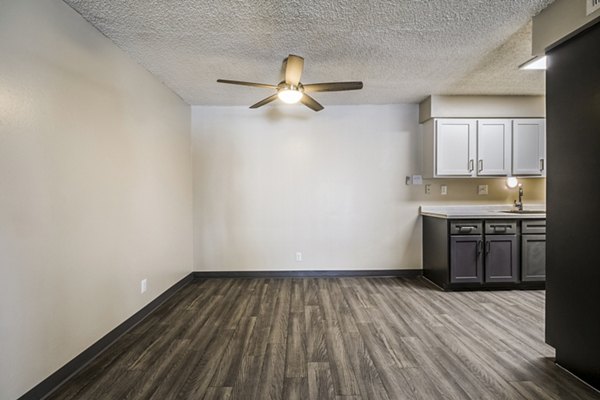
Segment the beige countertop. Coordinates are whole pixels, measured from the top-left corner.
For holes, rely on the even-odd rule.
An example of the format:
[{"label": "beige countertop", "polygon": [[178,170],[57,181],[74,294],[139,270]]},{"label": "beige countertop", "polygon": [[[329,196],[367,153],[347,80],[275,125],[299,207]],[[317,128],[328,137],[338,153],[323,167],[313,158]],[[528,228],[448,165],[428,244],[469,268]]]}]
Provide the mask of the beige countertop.
[{"label": "beige countertop", "polygon": [[524,211],[533,211],[533,213],[510,213],[505,211],[511,211],[514,207],[509,204],[501,205],[474,205],[420,206],[420,215],[448,219],[546,219],[545,204],[528,204],[524,206]]}]

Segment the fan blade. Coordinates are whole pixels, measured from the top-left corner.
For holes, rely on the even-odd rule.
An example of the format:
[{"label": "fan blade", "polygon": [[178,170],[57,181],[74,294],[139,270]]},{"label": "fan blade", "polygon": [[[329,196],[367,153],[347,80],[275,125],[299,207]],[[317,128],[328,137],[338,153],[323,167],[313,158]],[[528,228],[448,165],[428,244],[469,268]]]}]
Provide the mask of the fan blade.
[{"label": "fan blade", "polygon": [[315,111],[321,111],[324,107],[314,99],[311,97],[305,94],[303,94],[302,99],[301,97],[300,102]]},{"label": "fan blade", "polygon": [[352,82],[337,82],[323,83],[307,84],[303,86],[305,92],[318,92],[337,91],[358,90],[363,88],[363,83],[359,81]]},{"label": "fan blade", "polygon": [[304,59],[301,57],[290,54],[286,60],[285,73],[285,82],[290,85],[298,86],[303,71]]},{"label": "fan blade", "polygon": [[278,97],[277,93],[264,99],[258,102],[251,106],[250,107],[251,109],[255,109],[265,105],[277,99]]},{"label": "fan blade", "polygon": [[273,85],[258,83],[239,81],[232,80],[218,79],[217,81],[218,83],[222,83],[240,85],[247,86],[264,88],[273,89],[277,89],[277,86]]}]

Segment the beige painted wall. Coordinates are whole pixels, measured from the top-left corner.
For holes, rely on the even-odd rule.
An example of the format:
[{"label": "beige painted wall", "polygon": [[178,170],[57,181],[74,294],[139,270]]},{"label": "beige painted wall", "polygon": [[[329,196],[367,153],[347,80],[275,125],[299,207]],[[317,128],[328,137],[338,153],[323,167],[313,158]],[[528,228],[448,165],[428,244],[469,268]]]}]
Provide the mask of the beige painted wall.
[{"label": "beige painted wall", "polygon": [[[425,195],[423,186],[405,186],[405,176],[419,172],[418,109],[416,105],[330,106],[318,114],[299,106],[269,106],[255,111],[242,107],[192,107],[192,130],[194,169],[194,264],[196,270],[379,269],[409,269],[421,267],[421,225],[418,211],[421,204],[511,203],[517,193],[506,188],[502,179],[475,179],[429,180],[433,188],[431,195]],[[525,202],[544,203],[545,179],[524,180]],[[477,184],[489,184],[489,196],[477,195]],[[438,195],[442,182],[450,187],[448,196]],[[303,262],[295,262],[295,254],[303,252]]]},{"label": "beige painted wall", "polygon": [[555,0],[553,3],[536,16],[533,17],[532,36],[532,55],[543,55],[545,51],[592,24],[597,22],[600,18],[600,11],[596,11],[589,15],[586,15],[586,4],[587,0]]},{"label": "beige painted wall", "polygon": [[432,95],[419,104],[419,121],[424,122],[432,118],[545,118],[545,96],[518,96],[500,95],[496,96],[492,95],[473,96],[461,95]]},{"label": "beige painted wall", "polygon": [[[0,268],[0,399],[17,398],[141,308],[192,270],[192,205],[190,139],[190,107],[127,56],[60,0],[2,0],[0,6]],[[148,278],[148,293],[140,295],[140,281]]]}]

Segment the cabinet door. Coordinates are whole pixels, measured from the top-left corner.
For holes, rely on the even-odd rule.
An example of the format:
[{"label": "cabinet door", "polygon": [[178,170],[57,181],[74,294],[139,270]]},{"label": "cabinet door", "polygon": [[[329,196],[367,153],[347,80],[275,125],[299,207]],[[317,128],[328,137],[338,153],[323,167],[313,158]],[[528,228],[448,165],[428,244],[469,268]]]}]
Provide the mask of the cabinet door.
[{"label": "cabinet door", "polygon": [[511,120],[478,120],[477,127],[477,176],[505,176],[511,174]]},{"label": "cabinet door", "polygon": [[485,282],[518,282],[518,262],[517,235],[491,235],[486,237],[485,242]]},{"label": "cabinet door", "polygon": [[476,120],[447,119],[440,119],[436,121],[436,176],[473,176],[475,167],[476,141]]},{"label": "cabinet door", "polygon": [[522,241],[521,279],[525,282],[545,281],[546,269],[546,235],[522,235]]},{"label": "cabinet door", "polygon": [[483,283],[483,237],[480,235],[469,235],[459,236],[450,236],[450,279],[451,283]]},{"label": "cabinet door", "polygon": [[545,175],[546,166],[545,151],[546,144],[545,121],[542,119],[519,119],[513,121],[513,130],[512,142],[513,148],[512,171],[513,175],[520,175],[541,176]]}]

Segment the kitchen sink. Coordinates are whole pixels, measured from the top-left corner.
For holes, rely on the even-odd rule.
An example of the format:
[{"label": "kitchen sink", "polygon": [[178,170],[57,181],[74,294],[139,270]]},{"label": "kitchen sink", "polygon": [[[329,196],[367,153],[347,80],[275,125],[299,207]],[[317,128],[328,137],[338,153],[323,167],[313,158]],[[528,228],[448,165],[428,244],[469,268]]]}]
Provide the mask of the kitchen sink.
[{"label": "kitchen sink", "polygon": [[544,214],[547,212],[544,210],[511,210],[509,211],[501,211],[502,213],[519,214]]}]

